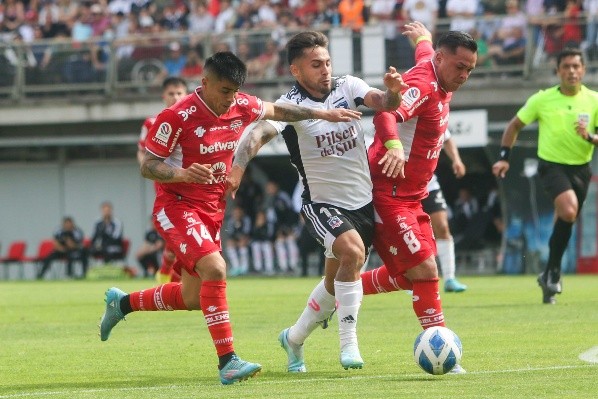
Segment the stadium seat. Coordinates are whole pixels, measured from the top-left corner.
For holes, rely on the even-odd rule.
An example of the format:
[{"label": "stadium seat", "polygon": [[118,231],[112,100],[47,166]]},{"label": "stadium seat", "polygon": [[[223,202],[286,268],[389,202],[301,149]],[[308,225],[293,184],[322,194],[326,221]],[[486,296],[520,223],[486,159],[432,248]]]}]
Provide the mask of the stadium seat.
[{"label": "stadium seat", "polygon": [[[30,262],[34,265],[36,274],[41,266],[41,264],[47,257],[51,255],[54,250],[54,239],[45,239],[39,242],[37,253],[33,256],[24,258],[22,262]],[[21,278],[25,277],[24,276],[24,266],[21,270]]]},{"label": "stadium seat", "polygon": [[23,263],[26,259],[25,254],[27,246],[26,242],[22,240],[18,240],[13,242],[9,245],[7,253],[5,257],[0,258],[0,262],[3,267],[5,279],[9,280],[9,269],[11,265],[16,265],[22,267]]}]

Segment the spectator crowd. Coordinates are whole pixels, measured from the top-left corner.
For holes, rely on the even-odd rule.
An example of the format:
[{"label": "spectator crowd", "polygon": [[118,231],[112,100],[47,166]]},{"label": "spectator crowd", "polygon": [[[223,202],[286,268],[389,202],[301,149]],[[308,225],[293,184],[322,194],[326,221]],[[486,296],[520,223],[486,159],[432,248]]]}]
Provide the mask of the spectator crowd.
[{"label": "spectator crowd", "polygon": [[[247,63],[250,77],[257,79],[271,79],[288,73],[282,52],[286,42],[287,32],[305,28],[325,30],[337,26],[347,27],[358,33],[365,25],[382,25],[386,42],[388,63],[404,69],[412,66],[412,47],[400,33],[403,23],[419,19],[432,33],[449,28],[467,31],[478,40],[480,66],[522,64],[527,41],[531,40],[542,48],[549,58],[565,46],[583,47],[597,53],[598,0],[370,0],[219,0],[3,0],[0,4],[0,43],[25,43],[24,51],[16,51],[11,47],[1,48],[0,70],[21,64],[27,66],[26,82],[32,84],[99,82],[105,77],[109,58],[116,56],[118,80],[152,79],[158,82],[167,76],[178,76],[198,82],[203,70],[203,59],[214,51],[231,50]],[[164,34],[183,32],[186,40],[169,41]],[[210,48],[205,48],[208,35]],[[450,20],[450,26],[440,26]]]}]

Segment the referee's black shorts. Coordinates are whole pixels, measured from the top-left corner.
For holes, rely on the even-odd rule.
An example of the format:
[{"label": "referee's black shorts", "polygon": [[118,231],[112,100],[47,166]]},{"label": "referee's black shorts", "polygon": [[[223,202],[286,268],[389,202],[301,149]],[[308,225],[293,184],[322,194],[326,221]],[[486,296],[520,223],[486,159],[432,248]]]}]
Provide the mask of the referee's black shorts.
[{"label": "referee's black shorts", "polygon": [[568,190],[573,190],[578,200],[580,210],[586,198],[592,174],[591,168],[589,163],[581,165],[568,165],[551,162],[539,159],[538,174],[545,190],[553,201],[560,194]]}]

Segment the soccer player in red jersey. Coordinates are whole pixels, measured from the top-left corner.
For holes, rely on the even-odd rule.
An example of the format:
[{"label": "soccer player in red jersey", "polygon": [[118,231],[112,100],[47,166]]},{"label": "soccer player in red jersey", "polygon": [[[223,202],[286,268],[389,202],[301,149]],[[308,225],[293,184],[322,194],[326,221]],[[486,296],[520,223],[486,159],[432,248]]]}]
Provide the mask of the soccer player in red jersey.
[{"label": "soccer player in red jersey", "polygon": [[263,119],[294,121],[309,119],[323,119],[333,122],[346,122],[360,117],[360,112],[346,109],[318,110],[287,104],[274,104],[238,91],[247,77],[247,69],[244,63],[230,52],[219,52],[207,59],[201,86],[178,102],[160,113],[146,137],[146,151],[141,167],[142,176],[159,182],[154,207],[154,223],[159,233],[176,253],[175,270],[180,270],[181,283],[170,283],[128,294],[115,287],[106,290],[106,308],[100,322],[100,336],[102,341],[107,340],[113,327],[128,314],[134,311],[202,310],[219,359],[220,380],[224,385],[248,379],[261,371],[261,365],[242,360],[235,354],[226,294],[226,265],[221,253],[220,229],[224,215],[226,180],[238,142],[245,129],[254,122]]},{"label": "soccer player in red jersey", "polygon": [[[188,94],[186,81],[178,77],[167,77],[162,84],[162,98],[165,108],[171,107],[186,95]],[[172,249],[166,246],[162,252],[162,256],[160,268],[156,273],[156,279],[158,283],[176,282],[180,281],[180,275],[172,268],[175,260],[175,254]],[[140,165],[142,164],[146,149],[145,142],[148,133],[156,119],[156,116],[152,116],[145,119],[142,126],[138,143],[137,159]],[[159,183],[155,182],[156,190]]]},{"label": "soccer player in red jersey", "polygon": [[363,273],[364,295],[394,290],[398,287],[413,291],[413,308],[423,328],[445,325],[440,296],[438,271],[435,259],[436,247],[429,215],[423,211],[421,201],[427,194],[427,186],[434,173],[443,144],[449,116],[449,105],[452,94],[466,82],[477,61],[477,43],[468,33],[451,31],[441,36],[434,52],[430,33],[419,21],[406,24],[404,34],[416,42],[416,66],[403,74],[403,80],[410,86],[403,93],[401,104],[396,111],[377,113],[374,118],[375,136],[368,153],[376,217],[374,246],[385,264],[380,268]]}]

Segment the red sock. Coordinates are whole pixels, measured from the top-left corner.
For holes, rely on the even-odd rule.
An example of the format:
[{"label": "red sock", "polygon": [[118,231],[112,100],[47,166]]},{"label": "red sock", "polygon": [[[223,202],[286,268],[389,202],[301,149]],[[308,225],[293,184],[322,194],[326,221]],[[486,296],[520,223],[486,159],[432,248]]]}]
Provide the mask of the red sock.
[{"label": "red sock", "polygon": [[183,301],[181,290],[182,286],[181,283],[168,283],[159,286],[136,292],[129,294],[131,308],[135,311],[161,311],[184,310],[188,310]]},{"label": "red sock", "polygon": [[411,290],[413,287],[412,283],[402,275],[398,275],[394,277],[390,277],[387,266],[383,265],[375,269],[367,271],[361,274],[362,283],[364,292],[364,295],[368,295],[382,293],[397,291],[402,289],[405,290]]},{"label": "red sock", "polygon": [[233,346],[233,339],[232,328],[229,319],[229,314],[226,293],[226,281],[204,281],[201,286],[200,297],[200,304],[218,356],[224,355],[234,351]]},{"label": "red sock", "polygon": [[418,318],[423,330],[433,326],[445,326],[441,300],[439,293],[439,278],[423,280],[413,280],[413,308],[415,313]]},{"label": "red sock", "polygon": [[170,274],[173,265],[175,260],[175,257],[173,253],[168,250],[164,250],[162,253],[161,265],[159,271],[159,273],[166,275]]}]

